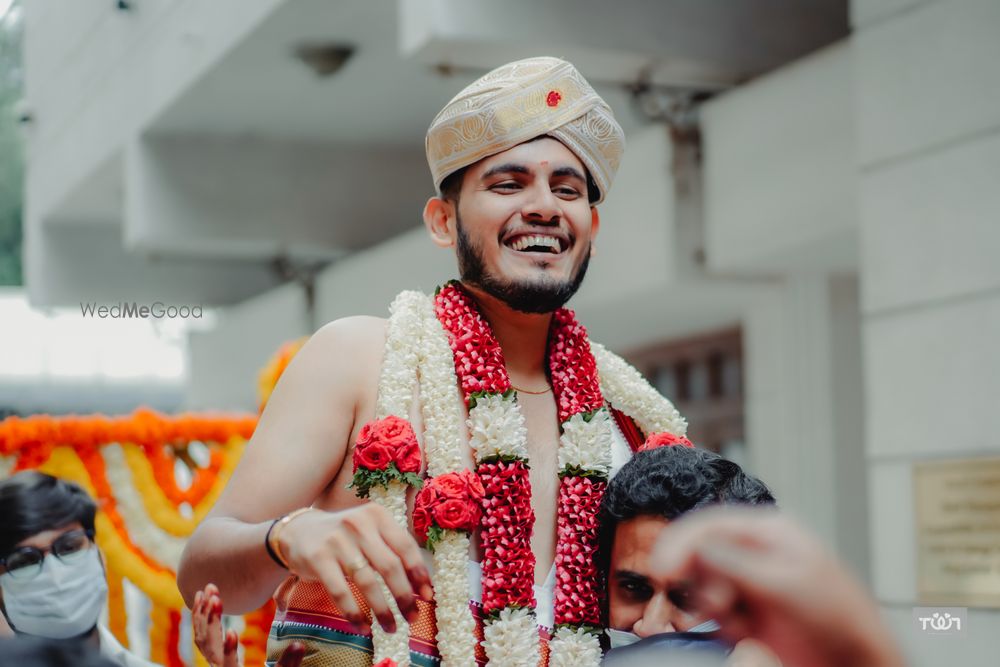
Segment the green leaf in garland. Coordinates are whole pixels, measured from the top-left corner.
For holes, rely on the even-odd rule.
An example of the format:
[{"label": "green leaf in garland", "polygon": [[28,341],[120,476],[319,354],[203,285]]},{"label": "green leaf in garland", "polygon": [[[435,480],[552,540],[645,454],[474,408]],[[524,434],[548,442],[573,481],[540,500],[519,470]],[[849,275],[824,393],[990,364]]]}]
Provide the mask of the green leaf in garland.
[{"label": "green leaf in garland", "polygon": [[423,484],[423,479],[415,473],[408,473],[402,473],[402,481],[412,486],[417,489],[421,488]]},{"label": "green leaf in garland", "polygon": [[595,481],[607,481],[607,475],[606,473],[584,468],[577,466],[566,466],[560,471],[558,476],[561,478],[572,477],[584,477],[593,479]]},{"label": "green leaf in garland", "polygon": [[498,454],[485,457],[479,460],[479,465],[495,463],[511,463],[518,462],[523,463],[526,469],[531,469],[527,459],[515,455],[507,454]]},{"label": "green leaf in garland", "polygon": [[562,624],[557,624],[553,631],[553,635],[560,629],[566,628],[573,631],[578,630],[582,630],[586,633],[594,636],[600,638],[603,633],[603,629],[597,626],[585,625],[577,625],[570,623],[560,623]]},{"label": "green leaf in garland", "polygon": [[444,535],[444,529],[436,525],[431,525],[428,529],[427,533],[426,548],[433,553],[435,550],[436,544],[441,541]]}]

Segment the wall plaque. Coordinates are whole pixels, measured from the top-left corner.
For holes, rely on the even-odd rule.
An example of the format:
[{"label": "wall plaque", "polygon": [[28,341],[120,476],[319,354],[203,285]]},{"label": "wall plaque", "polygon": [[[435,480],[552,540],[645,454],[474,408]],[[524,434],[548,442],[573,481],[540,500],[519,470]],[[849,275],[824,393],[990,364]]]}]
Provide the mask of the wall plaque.
[{"label": "wall plaque", "polygon": [[1000,607],[1000,458],[973,459],[917,463],[913,470],[917,551],[917,589],[919,600],[924,604],[947,604],[971,607]]}]

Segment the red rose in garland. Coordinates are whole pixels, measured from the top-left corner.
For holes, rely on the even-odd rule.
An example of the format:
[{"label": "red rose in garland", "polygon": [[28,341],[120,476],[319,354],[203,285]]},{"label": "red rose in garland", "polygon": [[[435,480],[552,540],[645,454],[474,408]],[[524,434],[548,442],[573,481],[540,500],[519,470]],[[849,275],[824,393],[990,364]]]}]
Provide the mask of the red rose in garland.
[{"label": "red rose in garland", "polygon": [[[431,526],[433,518],[430,509],[425,505],[417,504],[414,508],[412,514],[412,518],[414,533],[420,543],[426,543],[428,536],[428,531]],[[424,486],[424,491],[428,488]]]},{"label": "red rose in garland", "polygon": [[481,511],[478,505],[474,505],[469,502],[458,499],[448,499],[434,508],[434,518],[436,523],[444,529],[468,529],[477,525],[479,516]]},{"label": "red rose in garland", "polygon": [[417,474],[420,468],[420,448],[415,434],[409,422],[399,417],[390,415],[386,418],[369,422],[362,427],[356,442],[353,457],[354,478],[351,485],[360,497],[367,497],[372,486],[387,486],[392,481],[399,481],[419,487],[422,482]]},{"label": "red rose in garland", "polygon": [[684,436],[680,436],[667,432],[661,432],[650,435],[637,451],[646,451],[664,446],[673,446],[694,447],[693,443]]},{"label": "red rose in garland", "polygon": [[394,462],[399,470],[404,473],[416,473],[420,471],[421,459],[421,453],[419,444],[414,437],[400,446],[396,451],[394,455]]},{"label": "red rose in garland", "polygon": [[355,473],[360,468],[371,470],[386,470],[393,461],[393,452],[386,446],[380,443],[376,442],[364,447],[356,447],[353,460]]},{"label": "red rose in garland", "polygon": [[470,532],[478,528],[482,514],[483,488],[477,476],[469,470],[458,472],[452,472],[437,476],[427,481],[416,497],[413,514],[414,531],[419,540],[432,550],[435,544],[440,538],[442,529],[459,530]]}]

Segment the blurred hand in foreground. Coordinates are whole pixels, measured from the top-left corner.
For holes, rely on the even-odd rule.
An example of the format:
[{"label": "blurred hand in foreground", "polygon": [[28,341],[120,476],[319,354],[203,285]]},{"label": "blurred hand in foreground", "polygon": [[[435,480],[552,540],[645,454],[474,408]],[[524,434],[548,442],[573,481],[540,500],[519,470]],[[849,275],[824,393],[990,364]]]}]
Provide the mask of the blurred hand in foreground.
[{"label": "blurred hand in foreground", "polygon": [[732,644],[749,637],[767,645],[787,667],[904,667],[905,663],[871,599],[852,575],[809,534],[787,517],[773,510],[727,507],[694,512],[669,525],[655,548],[654,559],[662,576],[692,581],[696,608],[722,625],[720,634]]}]

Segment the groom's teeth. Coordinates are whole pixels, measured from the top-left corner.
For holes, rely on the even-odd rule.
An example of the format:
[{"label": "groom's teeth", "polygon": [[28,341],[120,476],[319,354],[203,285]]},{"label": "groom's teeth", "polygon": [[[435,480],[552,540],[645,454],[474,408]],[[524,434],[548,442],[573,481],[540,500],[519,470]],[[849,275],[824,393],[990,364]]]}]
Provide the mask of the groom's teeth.
[{"label": "groom's teeth", "polygon": [[550,236],[534,235],[520,237],[511,244],[511,248],[516,251],[522,251],[530,247],[540,247],[549,249],[550,252],[557,253],[561,251],[559,240]]}]

